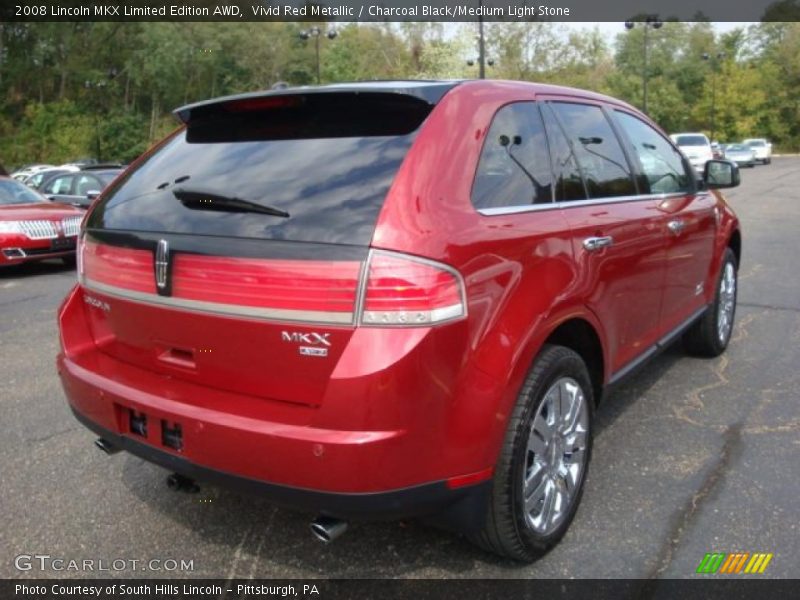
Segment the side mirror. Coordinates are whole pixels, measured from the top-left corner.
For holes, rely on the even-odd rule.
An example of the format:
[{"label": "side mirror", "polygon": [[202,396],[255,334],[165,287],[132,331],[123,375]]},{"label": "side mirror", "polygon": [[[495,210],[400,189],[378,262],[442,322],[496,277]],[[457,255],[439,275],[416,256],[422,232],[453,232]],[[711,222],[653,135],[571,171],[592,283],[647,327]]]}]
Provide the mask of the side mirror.
[{"label": "side mirror", "polygon": [[94,201],[101,193],[100,191],[96,190],[91,190],[86,193],[86,198],[90,203]]},{"label": "side mirror", "polygon": [[726,160],[708,160],[705,165],[703,175],[703,181],[708,189],[732,188],[740,185],[740,174],[738,166],[734,162]]}]

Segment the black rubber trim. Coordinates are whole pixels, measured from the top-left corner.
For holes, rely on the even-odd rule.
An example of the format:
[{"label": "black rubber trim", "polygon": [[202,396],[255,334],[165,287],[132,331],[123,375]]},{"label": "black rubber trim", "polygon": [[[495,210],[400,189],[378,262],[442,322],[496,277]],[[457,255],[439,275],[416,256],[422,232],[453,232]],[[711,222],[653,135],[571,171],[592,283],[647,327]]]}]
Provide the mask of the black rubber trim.
[{"label": "black rubber trim", "polygon": [[242,492],[265,497],[276,504],[287,508],[304,510],[342,519],[365,520],[389,520],[425,516],[432,517],[432,522],[453,530],[466,531],[480,524],[484,508],[482,503],[488,496],[491,486],[491,480],[452,490],[442,481],[406,488],[374,493],[335,493],[285,486],[252,479],[204,467],[156,447],[110,431],[98,425],[71,407],[76,419],[115,448],[123,450],[181,475]]},{"label": "black rubber trim", "polygon": [[648,362],[673,343],[683,333],[705,314],[711,305],[710,304],[702,307],[696,311],[689,317],[670,332],[665,335],[652,346],[644,351],[638,356],[621,368],[611,376],[608,385],[610,387],[617,385],[623,380],[637,371]]}]

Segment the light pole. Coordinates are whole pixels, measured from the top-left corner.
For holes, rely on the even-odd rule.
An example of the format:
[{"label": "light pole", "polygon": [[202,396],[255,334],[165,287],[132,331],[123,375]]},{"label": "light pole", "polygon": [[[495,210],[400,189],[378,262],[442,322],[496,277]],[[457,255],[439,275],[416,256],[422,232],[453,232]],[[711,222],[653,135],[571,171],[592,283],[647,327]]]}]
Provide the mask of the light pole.
[{"label": "light pole", "polygon": [[[300,39],[307,40],[311,37],[315,38],[316,61],[316,77],[318,86],[321,82],[320,67],[320,38],[323,34],[322,30],[319,27],[315,26],[307,30],[302,31],[299,33]],[[338,33],[335,29],[330,29],[324,34],[328,39],[332,40],[337,37]]]},{"label": "light pole", "polygon": [[[486,65],[493,66],[495,62],[491,59],[486,59],[485,43],[484,22],[482,12],[483,0],[478,0],[478,6],[479,10],[478,15],[478,27],[479,31],[478,36],[478,51],[479,79],[485,79],[486,75]],[[468,66],[473,66],[475,62],[474,58],[467,60]]]},{"label": "light pole", "polygon": [[643,112],[648,113],[648,79],[649,75],[648,68],[649,41],[648,36],[649,29],[659,29],[663,26],[663,22],[659,19],[657,15],[648,15],[644,21],[635,22],[633,21],[626,21],[624,25],[627,30],[632,30],[638,23],[644,27],[643,47],[644,51],[644,63],[642,76],[643,80]]},{"label": "light pole", "polygon": [[716,109],[715,105],[716,99],[716,72],[719,61],[725,57],[725,52],[717,52],[714,56],[707,53],[702,53],[702,59],[710,62],[712,74],[712,93],[710,125],[711,141],[713,142],[715,138],[715,115]]}]

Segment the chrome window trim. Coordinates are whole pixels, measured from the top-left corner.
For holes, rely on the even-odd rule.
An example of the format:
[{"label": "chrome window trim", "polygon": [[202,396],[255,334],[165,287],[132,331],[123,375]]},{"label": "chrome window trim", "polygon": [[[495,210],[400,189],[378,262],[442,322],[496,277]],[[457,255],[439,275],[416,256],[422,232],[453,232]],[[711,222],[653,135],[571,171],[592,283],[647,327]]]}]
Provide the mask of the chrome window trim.
[{"label": "chrome window trim", "polygon": [[659,194],[649,194],[611,197],[571,201],[562,201],[543,204],[536,204],[505,207],[495,207],[482,209],[478,209],[479,213],[485,216],[494,216],[568,208],[573,207],[590,206],[650,200],[662,200],[693,195],[702,195],[702,193],[686,191],[688,192],[678,192]]},{"label": "chrome window trim", "polygon": [[321,323],[343,325],[353,325],[353,312],[314,311],[242,306],[164,296],[125,289],[95,281],[90,278],[83,276],[81,283],[84,288],[111,296],[145,304],[163,306],[170,308],[224,316],[280,321]]}]

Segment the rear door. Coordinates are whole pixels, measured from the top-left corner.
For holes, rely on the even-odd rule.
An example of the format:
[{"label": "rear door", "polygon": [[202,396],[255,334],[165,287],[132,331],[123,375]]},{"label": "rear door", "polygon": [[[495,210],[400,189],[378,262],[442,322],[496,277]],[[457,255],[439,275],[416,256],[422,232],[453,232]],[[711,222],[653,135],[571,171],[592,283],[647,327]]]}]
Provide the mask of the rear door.
[{"label": "rear door", "polygon": [[650,193],[658,197],[658,208],[664,215],[667,253],[662,314],[663,330],[667,333],[675,329],[705,306],[706,291],[704,287],[711,263],[716,226],[714,211],[715,203],[709,191],[697,191],[691,168],[668,140],[651,126],[636,116],[618,109],[614,114],[617,123],[626,136],[646,178]]},{"label": "rear door", "polygon": [[585,302],[598,318],[605,330],[612,372],[618,373],[639,356],[651,349],[659,334],[665,259],[664,217],[658,206],[658,201],[640,192],[630,162],[602,106],[596,103],[566,101],[549,101],[545,108],[546,122],[556,179],[556,200],[562,202],[563,212],[570,227],[579,277],[578,285]]},{"label": "rear door", "polygon": [[245,98],[203,106],[188,118],[188,125],[110,187],[88,217],[80,274],[86,291],[101,302],[87,304],[95,342],[105,353],[140,368],[242,394],[313,406],[321,402],[332,372],[354,329],[359,283],[378,215],[394,177],[432,105],[422,99],[398,94],[341,92]]}]

